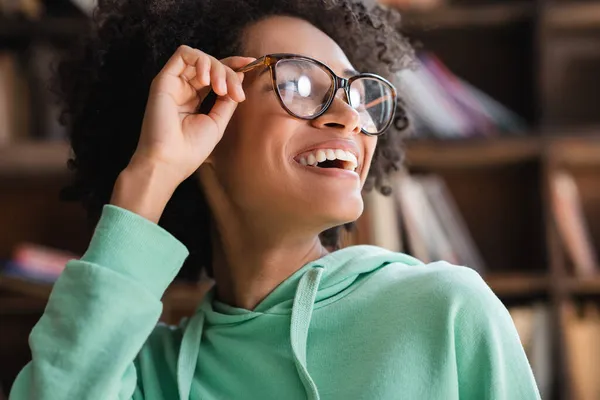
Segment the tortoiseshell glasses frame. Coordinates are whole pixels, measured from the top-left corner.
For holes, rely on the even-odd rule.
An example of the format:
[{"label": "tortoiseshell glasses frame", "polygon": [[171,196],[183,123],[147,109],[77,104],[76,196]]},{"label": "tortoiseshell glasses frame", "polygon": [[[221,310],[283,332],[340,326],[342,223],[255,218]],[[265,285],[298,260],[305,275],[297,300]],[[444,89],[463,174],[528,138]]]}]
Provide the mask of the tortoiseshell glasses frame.
[{"label": "tortoiseshell glasses frame", "polygon": [[[397,93],[395,87],[386,79],[378,75],[370,73],[362,73],[346,78],[336,75],[330,67],[323,63],[310,57],[286,53],[266,54],[253,62],[237,70],[237,72],[248,72],[260,66],[266,66],[269,70],[274,92],[276,93],[278,100],[283,109],[291,115],[297,118],[307,120],[313,120],[324,114],[330,107],[339,89],[343,89],[346,95],[346,101],[352,108],[350,88],[353,82],[365,78],[378,81],[389,90],[389,94],[375,99],[369,103],[365,105],[365,109],[375,106],[389,99],[392,103],[387,120],[377,132],[369,132],[361,126],[361,131],[365,134],[371,136],[378,136],[385,132],[393,122],[397,105]],[[328,96],[322,104],[322,109],[313,115],[307,116],[298,114],[289,109],[282,98],[277,83],[277,72],[276,65],[283,60],[293,60],[306,61],[315,64],[330,76],[333,89],[328,91]]]}]

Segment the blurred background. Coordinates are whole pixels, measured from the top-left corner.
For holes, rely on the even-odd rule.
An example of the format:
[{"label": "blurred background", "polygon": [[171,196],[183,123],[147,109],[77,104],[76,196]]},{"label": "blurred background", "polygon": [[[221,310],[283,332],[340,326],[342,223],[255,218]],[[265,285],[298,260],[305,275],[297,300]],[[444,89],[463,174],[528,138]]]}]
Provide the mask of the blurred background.
[{"label": "blurred background", "polygon": [[[477,270],[511,312],[544,399],[600,400],[600,269],[596,255],[600,246],[600,73],[600,0],[381,0],[382,5],[402,10],[401,29],[417,47],[418,66],[398,73],[397,83],[413,124],[406,141],[406,169],[393,177],[394,195],[365,194],[366,211],[359,221],[357,230],[344,238],[345,244],[370,243],[411,254],[426,262],[442,259]],[[52,284],[68,259],[80,256],[86,250],[93,228],[87,223],[81,206],[59,201],[58,192],[69,177],[66,162],[69,155],[65,129],[57,123],[58,111],[47,88],[50,71],[64,49],[89,29],[88,16],[94,4],[88,0],[0,0],[0,386],[6,396],[16,375],[29,359],[28,334],[43,312]],[[194,309],[206,286],[179,278],[165,294],[163,321],[174,323]]]}]

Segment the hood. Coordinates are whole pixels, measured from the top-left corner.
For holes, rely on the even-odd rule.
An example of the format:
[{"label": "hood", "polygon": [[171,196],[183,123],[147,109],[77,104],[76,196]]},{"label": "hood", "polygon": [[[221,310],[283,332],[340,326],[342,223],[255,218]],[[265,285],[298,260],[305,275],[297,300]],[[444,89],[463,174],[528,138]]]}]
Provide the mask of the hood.
[{"label": "hood", "polygon": [[318,390],[306,367],[306,344],[314,305],[343,291],[354,284],[356,280],[389,264],[397,262],[409,265],[423,264],[418,260],[405,254],[390,251],[379,247],[367,245],[356,245],[332,252],[316,260],[306,264],[279,285],[252,311],[229,306],[214,300],[214,288],[210,290],[194,314],[185,325],[178,361],[177,374],[179,392],[181,400],[188,399],[201,343],[202,333],[205,322],[211,325],[239,323],[261,316],[267,311],[281,313],[289,312],[291,316],[290,333],[291,348],[298,373],[309,400],[319,400]]}]

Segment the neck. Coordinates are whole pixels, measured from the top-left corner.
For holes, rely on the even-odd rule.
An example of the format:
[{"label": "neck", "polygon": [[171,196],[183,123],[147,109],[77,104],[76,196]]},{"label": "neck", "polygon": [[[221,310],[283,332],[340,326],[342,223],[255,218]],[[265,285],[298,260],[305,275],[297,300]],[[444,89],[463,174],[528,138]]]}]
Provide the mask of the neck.
[{"label": "neck", "polygon": [[232,306],[252,310],[270,293],[287,278],[307,263],[315,260],[323,256],[328,252],[322,245],[317,235],[301,238],[283,237],[279,234],[277,239],[269,239],[270,235],[264,232],[235,229],[231,230],[225,229],[221,226],[213,231],[213,270],[216,283],[216,296],[218,300]]}]

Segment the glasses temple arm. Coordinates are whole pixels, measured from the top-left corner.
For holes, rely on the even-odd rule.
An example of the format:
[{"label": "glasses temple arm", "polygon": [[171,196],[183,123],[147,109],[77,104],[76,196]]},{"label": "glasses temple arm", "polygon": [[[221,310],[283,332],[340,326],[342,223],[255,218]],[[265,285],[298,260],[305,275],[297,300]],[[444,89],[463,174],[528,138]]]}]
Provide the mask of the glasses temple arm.
[{"label": "glasses temple arm", "polygon": [[266,58],[264,56],[248,64],[247,65],[236,70],[236,72],[239,72],[244,73],[249,71],[257,67],[265,64],[265,62]]}]

